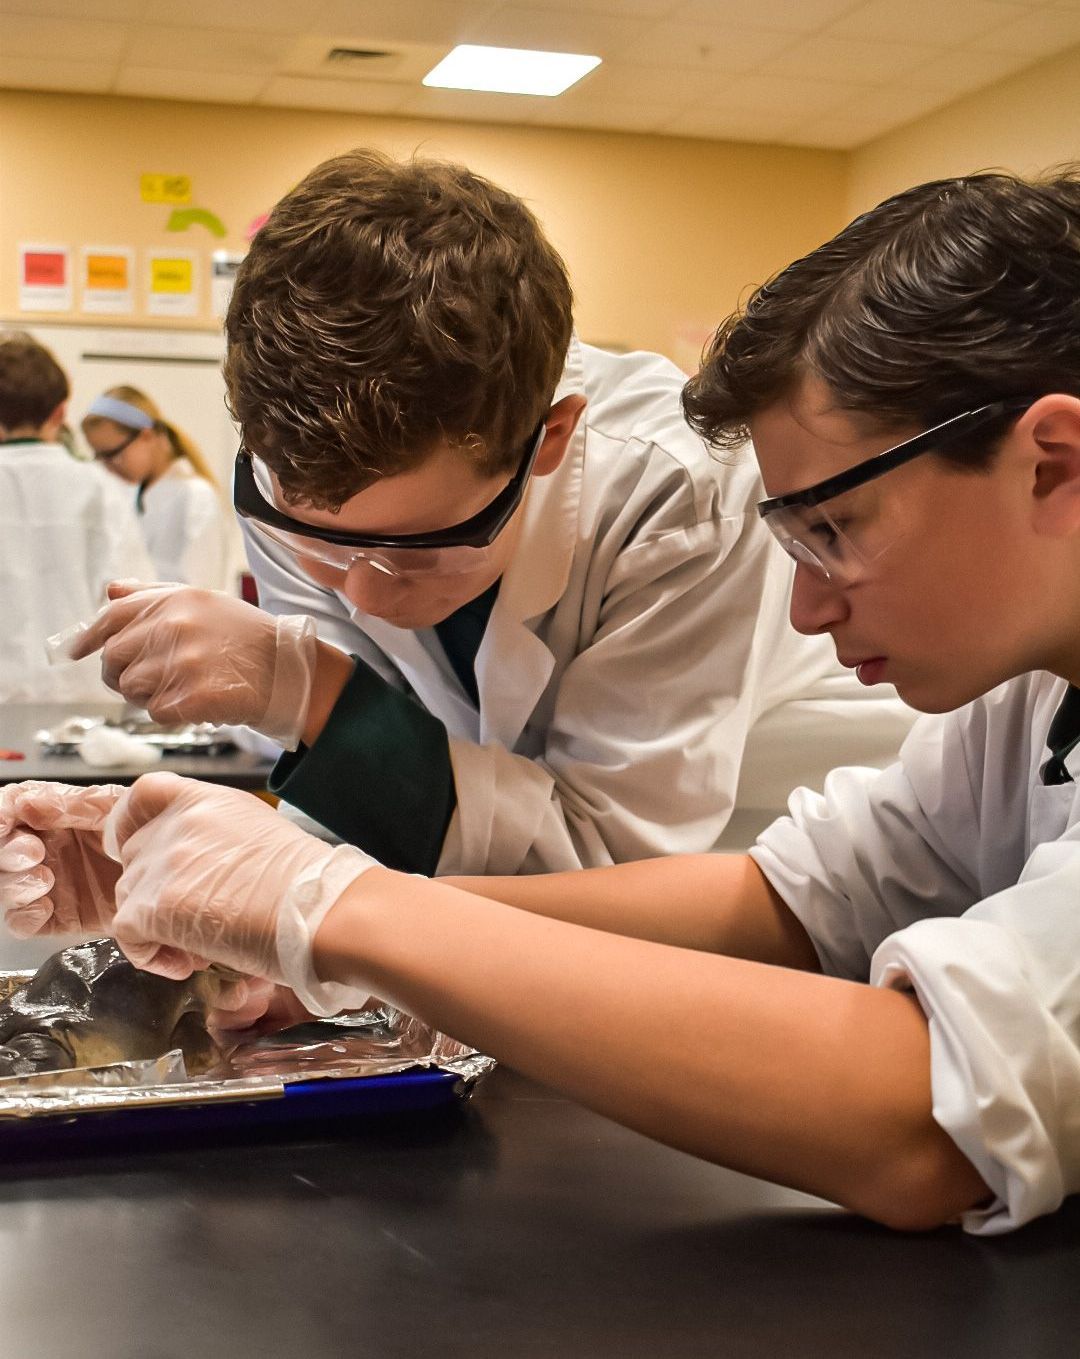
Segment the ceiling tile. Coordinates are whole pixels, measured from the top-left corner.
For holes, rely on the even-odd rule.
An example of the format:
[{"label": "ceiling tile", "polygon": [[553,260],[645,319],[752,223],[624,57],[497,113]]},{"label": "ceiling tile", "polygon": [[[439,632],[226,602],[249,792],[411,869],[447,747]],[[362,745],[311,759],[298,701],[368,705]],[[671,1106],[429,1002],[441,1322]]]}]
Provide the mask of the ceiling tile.
[{"label": "ceiling tile", "polygon": [[777,116],[805,119],[824,115],[852,100],[860,91],[860,87],[849,83],[752,75],[743,77],[719,87],[715,98],[701,101],[704,107],[758,112],[767,117]]},{"label": "ceiling tile", "polygon": [[649,102],[671,102],[673,93],[677,93],[679,99],[687,104],[722,90],[727,82],[719,72],[670,66],[606,62],[584,77],[580,85],[581,92],[588,90],[590,97],[628,102],[640,99]]},{"label": "ceiling tile", "polygon": [[40,17],[70,18],[88,20],[92,19],[120,21],[139,18],[147,0],[0,0],[0,14],[19,14]]},{"label": "ceiling tile", "polygon": [[1033,59],[1068,49],[1080,42],[1080,0],[1074,9],[1040,9],[972,40],[968,46],[977,51],[1022,53]]},{"label": "ceiling tile", "polygon": [[910,72],[912,83],[924,88],[937,88],[957,95],[987,86],[1030,63],[1031,58],[1022,53],[982,52],[957,49],[944,53]]},{"label": "ceiling tile", "polygon": [[95,21],[16,15],[10,15],[3,20],[3,58],[28,57],[55,58],[59,61],[71,60],[77,63],[114,62],[121,57],[127,32],[121,25]]},{"label": "ceiling tile", "polygon": [[828,29],[829,36],[865,39],[907,41],[915,33],[922,42],[938,45],[962,44],[1016,19],[1021,19],[1031,11],[1025,6],[999,0],[914,0],[872,0],[833,24]]},{"label": "ceiling tile", "polygon": [[451,44],[464,40],[460,36],[467,24],[482,21],[487,14],[501,7],[492,0],[362,0],[320,0],[316,22],[322,30],[345,33],[358,32],[386,41]]},{"label": "ceiling tile", "polygon": [[176,0],[140,0],[145,6],[143,22],[172,26],[179,17],[188,26],[260,31],[270,33],[295,33],[303,31],[313,21],[312,9],[298,4],[293,0],[229,0],[225,5],[219,0],[184,0],[180,6]]},{"label": "ceiling tile", "polygon": [[759,73],[764,75],[844,80],[856,83],[889,83],[921,63],[926,63],[945,49],[928,45],[893,42],[883,44],[813,35],[796,42],[780,55],[760,64]]},{"label": "ceiling tile", "polygon": [[701,25],[679,25],[665,22],[650,28],[646,34],[628,46],[619,59],[641,63],[658,62],[662,64],[734,73],[750,69],[784,52],[798,42],[796,35],[775,30],[727,27],[721,30]]},{"label": "ceiling tile", "polygon": [[399,116],[444,118],[510,124],[532,121],[539,107],[549,101],[541,96],[508,95],[421,87],[404,102],[398,111]]},{"label": "ceiling tile", "polygon": [[0,87],[39,90],[56,90],[73,93],[104,93],[109,90],[114,72],[114,65],[100,62],[84,63],[42,58],[10,57],[5,55],[0,58]]},{"label": "ceiling tile", "polygon": [[700,23],[719,31],[729,25],[744,27],[760,27],[792,32],[813,32],[852,9],[855,0],[683,0],[668,17],[673,23]]},{"label": "ceiling tile", "polygon": [[590,13],[558,13],[511,4],[489,17],[470,20],[459,29],[459,41],[494,46],[577,52],[606,58],[618,55],[651,27],[647,21]]},{"label": "ceiling tile", "polygon": [[893,126],[915,120],[950,102],[952,96],[939,89],[930,89],[905,83],[891,87],[868,88],[853,95],[849,101],[836,107],[828,116],[840,119],[861,118],[869,125],[878,125],[883,120],[894,119]]},{"label": "ceiling tile", "polygon": [[677,7],[678,0],[530,0],[530,8],[549,10],[554,13],[598,13],[627,18],[658,19],[666,17]]},{"label": "ceiling tile", "polygon": [[[277,74],[309,78],[321,81],[385,81],[418,85],[422,79],[446,54],[446,46],[439,44],[422,45],[393,40],[384,43],[373,37],[347,37],[336,35],[305,33],[290,43],[279,64]],[[367,62],[349,63],[330,62],[327,58],[334,47],[356,47],[375,51],[384,50],[389,54],[386,59],[379,57]]]},{"label": "ceiling tile", "polygon": [[549,100],[550,107],[539,111],[534,121],[542,125],[647,132],[656,131],[681,111],[682,105],[677,99],[665,104],[634,101],[571,100],[565,97]]},{"label": "ceiling tile", "polygon": [[132,38],[125,59],[135,66],[176,68],[189,71],[211,70],[271,75],[288,49],[288,39],[284,36],[232,30],[154,26],[141,26]]},{"label": "ceiling tile", "polygon": [[125,65],[120,71],[113,88],[115,93],[127,96],[244,104],[252,101],[264,82],[264,77],[252,73],[177,69],[173,67],[145,67]]},{"label": "ceiling tile", "polygon": [[415,90],[415,86],[396,83],[380,83],[360,81],[347,82],[280,75],[267,82],[256,100],[258,104],[353,112],[394,113]]},{"label": "ceiling tile", "polygon": [[797,120],[780,116],[746,115],[734,110],[726,112],[718,111],[687,110],[678,115],[662,128],[664,135],[702,137],[719,140],[771,142],[792,131],[797,126]]}]

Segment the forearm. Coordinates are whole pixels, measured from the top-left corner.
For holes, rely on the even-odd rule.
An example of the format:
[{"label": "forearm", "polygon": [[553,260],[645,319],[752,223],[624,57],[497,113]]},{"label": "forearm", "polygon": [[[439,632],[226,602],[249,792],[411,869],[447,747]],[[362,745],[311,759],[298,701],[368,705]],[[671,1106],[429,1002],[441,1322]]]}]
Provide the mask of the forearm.
[{"label": "forearm", "polygon": [[315,743],[353,672],[355,662],[351,656],[326,642],[320,641],[316,645],[316,665],[310,701],[302,736],[303,744],[309,747]]},{"label": "forearm", "polygon": [[654,942],[813,971],[818,970],[817,955],[804,929],[750,857],[744,854],[681,855],[574,872],[515,877],[449,878],[441,880],[467,892],[554,919]]},{"label": "forearm", "polygon": [[931,1117],[929,1042],[925,1018],[909,995],[620,936],[511,908],[449,887],[374,870],[362,876],[327,917],[316,939],[316,968],[325,978],[362,983],[449,1033],[645,1134],[729,1167],[812,1192],[899,1226],[924,1226],[948,1220],[986,1196],[986,1187]]}]

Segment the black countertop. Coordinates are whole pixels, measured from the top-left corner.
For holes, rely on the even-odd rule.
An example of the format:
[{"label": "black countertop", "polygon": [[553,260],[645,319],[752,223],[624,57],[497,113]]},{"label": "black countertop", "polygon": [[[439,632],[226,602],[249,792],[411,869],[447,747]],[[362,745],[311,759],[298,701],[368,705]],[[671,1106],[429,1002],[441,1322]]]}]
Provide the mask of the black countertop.
[{"label": "black countertop", "polygon": [[1074,1359],[1080,1351],[1080,1201],[1008,1238],[975,1239],[953,1228],[918,1237],[893,1234],[799,1193],[779,1189],[666,1149],[500,1069],[464,1108],[372,1125],[332,1137],[319,1128],[276,1140],[135,1149],[50,1162],[0,1157],[0,1352],[8,1359],[316,1359],[469,1356],[473,1359],[701,1359],[819,1359],[853,1356],[895,1359]]}]

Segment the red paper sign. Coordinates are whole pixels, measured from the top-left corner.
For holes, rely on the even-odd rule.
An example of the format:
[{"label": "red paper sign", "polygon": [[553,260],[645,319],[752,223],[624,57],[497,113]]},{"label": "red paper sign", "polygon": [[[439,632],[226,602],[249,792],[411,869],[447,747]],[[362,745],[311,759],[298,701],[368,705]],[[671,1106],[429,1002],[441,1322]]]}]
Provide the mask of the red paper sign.
[{"label": "red paper sign", "polygon": [[31,251],[24,254],[24,286],[64,286],[66,279],[66,256],[60,252],[35,252]]}]

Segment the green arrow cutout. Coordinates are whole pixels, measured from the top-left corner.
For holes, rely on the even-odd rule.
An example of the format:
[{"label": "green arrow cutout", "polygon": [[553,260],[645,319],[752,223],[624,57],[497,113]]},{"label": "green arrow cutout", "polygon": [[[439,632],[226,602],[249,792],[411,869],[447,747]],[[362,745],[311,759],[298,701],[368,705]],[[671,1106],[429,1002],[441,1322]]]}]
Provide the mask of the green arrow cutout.
[{"label": "green arrow cutout", "polygon": [[195,225],[205,226],[215,237],[223,238],[227,235],[226,228],[218,216],[206,209],[196,208],[173,209],[167,223],[167,230],[177,232],[186,230]]}]

